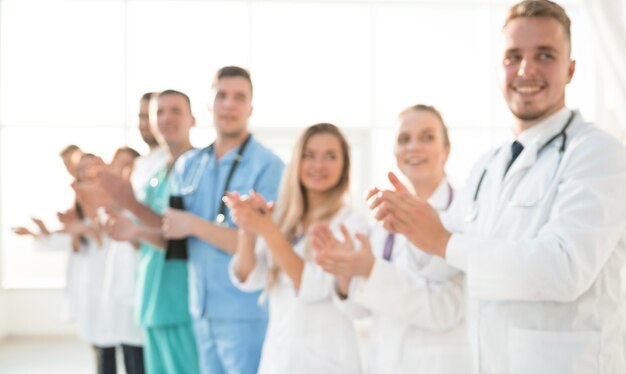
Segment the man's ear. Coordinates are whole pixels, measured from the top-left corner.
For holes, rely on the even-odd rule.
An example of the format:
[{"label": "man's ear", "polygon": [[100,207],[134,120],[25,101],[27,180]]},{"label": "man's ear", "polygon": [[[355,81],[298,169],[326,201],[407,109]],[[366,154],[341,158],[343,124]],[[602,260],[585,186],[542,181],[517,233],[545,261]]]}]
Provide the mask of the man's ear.
[{"label": "man's ear", "polygon": [[570,60],[568,68],[568,78],[567,83],[570,83],[574,75],[576,67],[576,61],[574,60]]}]

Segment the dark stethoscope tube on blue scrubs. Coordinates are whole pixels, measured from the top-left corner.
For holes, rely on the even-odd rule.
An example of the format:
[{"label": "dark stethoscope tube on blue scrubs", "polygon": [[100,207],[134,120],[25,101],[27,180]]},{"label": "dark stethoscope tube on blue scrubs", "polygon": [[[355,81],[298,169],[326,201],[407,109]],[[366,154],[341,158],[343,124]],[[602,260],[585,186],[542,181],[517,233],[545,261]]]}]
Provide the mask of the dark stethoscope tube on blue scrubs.
[{"label": "dark stethoscope tube on blue scrubs", "polygon": [[[171,194],[169,202],[169,206],[173,208],[184,210],[183,195],[192,193],[197,188],[200,178],[206,167],[208,160],[208,156],[214,151],[215,143],[212,143],[205,151],[201,160],[199,170],[196,170],[194,181],[190,188],[182,189],[182,194]],[[249,134],[239,148],[237,154],[229,171],[227,177],[223,191],[220,197],[220,206],[215,221],[218,224],[224,224],[226,207],[223,197],[228,190],[233,175],[239,164],[245,150],[252,136]],[[168,240],[166,250],[166,259],[188,259],[187,237],[179,239],[172,239]]]}]

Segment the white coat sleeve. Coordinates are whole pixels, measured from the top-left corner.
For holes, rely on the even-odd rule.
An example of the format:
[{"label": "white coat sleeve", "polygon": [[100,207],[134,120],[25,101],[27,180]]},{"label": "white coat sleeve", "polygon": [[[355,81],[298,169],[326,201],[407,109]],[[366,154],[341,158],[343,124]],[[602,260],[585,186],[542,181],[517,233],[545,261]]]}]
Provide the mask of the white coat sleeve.
[{"label": "white coat sleeve", "polygon": [[468,295],[485,300],[504,300],[569,302],[578,298],[593,284],[604,265],[624,238],[626,227],[626,153],[622,144],[603,133],[580,136],[569,144],[562,161],[562,171],[557,189],[545,223],[533,238],[521,238],[516,241],[459,233],[453,234],[448,244],[446,257],[449,264],[467,272]]},{"label": "white coat sleeve", "polygon": [[[352,318],[358,319],[367,317],[372,314],[370,310],[362,305],[356,302],[352,297],[341,298],[338,293],[336,289],[332,294],[332,298],[334,303],[339,310],[346,315]],[[356,286],[361,282],[366,280],[362,277],[354,277],[349,285],[351,291]]]},{"label": "white coat sleeve", "polygon": [[35,249],[40,250],[51,251],[49,250],[58,251],[72,251],[72,236],[69,234],[58,232],[54,232],[48,235],[40,235],[35,238]]},{"label": "white coat sleeve", "polygon": [[269,253],[264,240],[262,238],[258,238],[255,248],[256,260],[256,264],[244,282],[238,276],[235,268],[238,260],[238,254],[233,255],[228,268],[229,276],[232,283],[240,290],[248,292],[253,292],[261,290],[267,286],[269,270]]},{"label": "white coat sleeve", "polygon": [[452,276],[445,280],[429,280],[424,277],[409,276],[404,269],[400,269],[387,261],[377,258],[369,278],[354,282],[350,290],[350,299],[367,308],[373,313],[390,317],[425,330],[438,331],[444,331],[454,327],[461,322],[464,314],[464,275],[457,271]]}]

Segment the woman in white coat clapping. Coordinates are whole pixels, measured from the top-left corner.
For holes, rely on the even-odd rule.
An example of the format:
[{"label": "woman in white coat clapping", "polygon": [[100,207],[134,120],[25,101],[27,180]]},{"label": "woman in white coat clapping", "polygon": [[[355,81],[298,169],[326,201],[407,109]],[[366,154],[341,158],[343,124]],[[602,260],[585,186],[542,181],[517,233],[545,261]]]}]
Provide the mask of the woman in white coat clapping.
[{"label": "woman in white coat clapping", "polygon": [[[464,311],[464,277],[462,273],[446,264],[442,259],[422,252],[401,235],[390,232],[377,225],[368,238],[357,233],[357,237],[362,243],[362,250],[352,251],[352,240],[347,236],[342,242],[329,235],[326,225],[318,225],[312,229],[313,245],[318,252],[317,261],[327,271],[335,275],[342,300],[337,301],[345,312],[356,317],[371,315],[373,320],[369,336],[370,349],[366,359],[371,374],[388,373],[468,373],[470,369],[463,321]],[[445,176],[444,166],[448,157],[450,146],[446,128],[439,112],[432,106],[416,105],[401,112],[394,152],[398,168],[409,181],[414,193],[425,199],[440,212],[447,211],[453,200],[454,193]],[[367,194],[370,201],[385,192],[375,188]],[[397,182],[396,176],[390,173],[391,183]]]},{"label": "woman in white coat clapping", "polygon": [[[351,231],[362,232],[367,229],[366,220],[347,205],[346,195],[348,190],[350,161],[348,144],[337,127],[330,124],[318,124],[307,128],[296,144],[289,168],[284,174],[274,219],[270,214],[271,207],[256,193],[245,199],[233,194],[227,195],[233,218],[240,228],[238,250],[231,263],[230,270],[233,283],[243,290],[265,290],[270,306],[269,324],[258,373],[284,374],[299,373],[360,373],[360,362],[356,336],[351,319],[339,310],[331,298],[335,290],[333,277],[312,261],[313,254],[308,231],[313,224],[325,222],[339,238],[339,222],[344,223]],[[259,241],[255,247],[254,242],[258,235]]]}]

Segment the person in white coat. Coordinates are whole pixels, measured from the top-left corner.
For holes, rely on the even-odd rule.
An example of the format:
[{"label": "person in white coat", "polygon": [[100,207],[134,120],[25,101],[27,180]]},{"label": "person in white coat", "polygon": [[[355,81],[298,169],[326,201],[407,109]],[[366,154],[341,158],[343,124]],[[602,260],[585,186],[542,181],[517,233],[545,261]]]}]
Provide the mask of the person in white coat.
[{"label": "person in white coat", "polygon": [[100,158],[90,154],[83,154],[77,168],[77,180],[74,186],[77,193],[77,215],[72,223],[68,222],[66,226],[72,234],[81,237],[79,253],[81,257],[79,273],[76,280],[79,285],[77,293],[77,317],[79,328],[79,337],[93,346],[95,350],[97,373],[116,373],[116,346],[120,345],[124,356],[125,369],[129,373],[144,373],[142,345],[143,337],[141,329],[134,321],[134,309],[132,301],[134,284],[134,274],[136,267],[136,255],[130,244],[113,241],[103,233],[97,206],[92,203],[95,199],[91,195],[100,193],[96,190],[82,188],[86,185],[92,185],[98,169],[107,167]]},{"label": "person in white coat", "polygon": [[[344,301],[338,301],[343,310],[355,317],[372,316],[372,326],[369,332],[369,352],[366,358],[370,374],[399,373],[465,374],[470,370],[469,355],[463,318],[465,310],[464,275],[440,258],[426,253],[412,245],[405,237],[386,230],[378,224],[374,227],[369,237],[357,236],[363,243],[362,250],[354,251],[349,236],[343,244],[329,234],[326,225],[318,225],[313,230],[313,246],[318,252],[317,261],[327,271],[335,275]],[[446,179],[444,167],[449,154],[450,145],[446,127],[440,114],[434,107],[418,104],[403,111],[400,115],[394,152],[398,168],[411,184],[415,193],[428,201],[440,212],[446,211],[453,201],[454,191]],[[373,196],[381,191],[375,187],[368,195]]]},{"label": "person in white coat", "polygon": [[[233,219],[240,227],[237,251],[229,267],[232,282],[244,291],[256,291],[264,288],[269,301],[269,324],[258,371],[263,374],[361,373],[357,338],[351,319],[340,311],[333,302],[334,278],[313,262],[308,231],[314,223],[325,222],[338,234],[338,226],[341,221],[353,231],[367,231],[366,220],[346,203],[350,165],[348,144],[336,125],[322,123],[307,128],[296,144],[290,165],[283,177],[274,221],[270,213],[271,207],[255,192],[247,200],[233,193],[227,196]],[[260,237],[255,249],[256,236]]]},{"label": "person in white coat", "polygon": [[514,119],[515,144],[508,143],[484,156],[473,169],[465,189],[461,191],[443,225],[436,212],[426,201],[410,196],[399,183],[394,191],[387,191],[371,204],[377,208],[377,219],[408,237],[412,243],[466,272],[469,308],[467,321],[475,373],[625,373],[623,296],[621,274],[626,253],[626,149],[619,141],[584,121],[579,113],[565,107],[565,87],[574,75],[575,63],[570,56],[570,21],[563,8],[553,2],[532,0],[511,7],[503,29],[504,47],[499,68],[502,92]]}]

